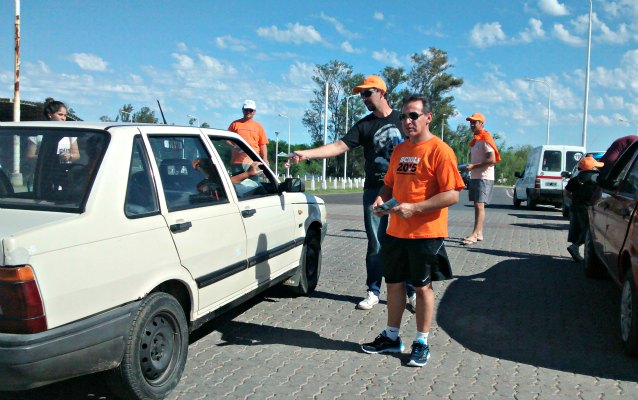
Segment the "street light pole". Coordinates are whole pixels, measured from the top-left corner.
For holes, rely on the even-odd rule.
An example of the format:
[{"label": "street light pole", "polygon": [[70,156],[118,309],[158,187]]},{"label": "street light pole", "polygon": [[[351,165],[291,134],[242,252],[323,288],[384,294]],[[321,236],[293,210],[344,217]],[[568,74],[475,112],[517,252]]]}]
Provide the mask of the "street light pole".
[{"label": "street light pole", "polygon": [[[358,94],[352,94],[354,95],[347,96],[346,99],[346,113],[344,135],[348,132],[350,126],[349,123],[349,100],[350,98],[358,96]],[[344,154],[344,177],[343,175],[344,181],[347,177],[347,150]]]},{"label": "street light pole", "polygon": [[[631,122],[627,120],[622,118],[619,118],[619,121],[622,122],[629,124]],[[633,123],[636,127],[636,135],[638,135],[638,123],[634,122]]]},{"label": "street light pole", "polygon": [[526,78],[527,81],[536,82],[541,83],[547,86],[548,90],[548,95],[547,116],[547,136],[546,143],[548,146],[550,139],[550,131],[551,109],[551,87],[547,81],[538,79]]},{"label": "street light pole", "polygon": [[[328,113],[328,104],[329,86],[329,82],[327,78],[325,81],[325,97],[324,120],[324,140],[323,142],[324,146],[327,145],[327,135]],[[326,177],[326,173],[327,165],[326,158],[323,158],[322,169],[322,189],[327,189]]]},{"label": "street light pole", "polygon": [[587,50],[586,73],[585,78],[585,91],[584,106],[583,121],[582,142],[582,146],[586,147],[587,126],[588,108],[589,82],[590,63],[591,43],[592,21],[592,11],[593,6],[592,4],[592,0],[589,0],[590,3],[589,14],[588,39]]},{"label": "street light pole", "polygon": [[278,147],[278,137],[280,132],[279,131],[275,131],[276,139],[275,161],[275,173],[278,179],[278,160],[279,156]]},{"label": "street light pole", "polygon": [[[290,144],[291,139],[290,124],[290,119],[287,115],[280,113],[279,116],[287,119],[288,121],[288,155],[290,156],[291,151]],[[290,177],[290,173],[289,166],[287,166],[286,169],[286,177]]]}]

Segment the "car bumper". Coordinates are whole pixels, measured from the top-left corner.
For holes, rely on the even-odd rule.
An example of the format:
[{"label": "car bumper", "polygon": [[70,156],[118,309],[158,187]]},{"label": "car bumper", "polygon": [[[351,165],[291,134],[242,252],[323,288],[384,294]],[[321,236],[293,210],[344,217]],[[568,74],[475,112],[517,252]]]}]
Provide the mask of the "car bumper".
[{"label": "car bumper", "polygon": [[530,195],[539,203],[552,203],[552,204],[556,203],[558,204],[562,203],[563,193],[562,189],[530,189]]},{"label": "car bumper", "polygon": [[83,320],[35,334],[0,334],[0,390],[24,390],[86,374],[116,368],[122,360],[126,336],[134,313],[140,302],[134,302]]}]

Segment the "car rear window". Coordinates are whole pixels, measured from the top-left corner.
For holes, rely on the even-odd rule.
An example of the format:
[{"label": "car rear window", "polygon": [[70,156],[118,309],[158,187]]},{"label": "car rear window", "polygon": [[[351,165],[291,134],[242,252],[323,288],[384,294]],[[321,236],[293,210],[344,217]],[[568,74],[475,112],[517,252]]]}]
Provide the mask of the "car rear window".
[{"label": "car rear window", "polygon": [[14,128],[0,130],[0,208],[11,208],[80,213],[84,211],[84,206],[110,137],[106,132],[75,129],[51,128]]}]

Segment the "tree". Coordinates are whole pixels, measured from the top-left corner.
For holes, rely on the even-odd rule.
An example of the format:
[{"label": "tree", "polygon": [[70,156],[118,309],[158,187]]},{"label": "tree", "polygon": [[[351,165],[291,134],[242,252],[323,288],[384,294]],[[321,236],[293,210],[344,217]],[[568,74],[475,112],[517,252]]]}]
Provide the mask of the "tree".
[{"label": "tree", "polygon": [[100,121],[105,122],[113,122],[113,121],[109,116],[105,115],[104,115],[100,117]]},{"label": "tree", "polygon": [[402,101],[409,93],[409,89],[405,88],[399,89],[399,87],[407,82],[408,78],[403,67],[396,68],[388,66],[381,71],[380,76],[382,76],[387,86],[386,99],[392,109],[400,109]]},{"label": "tree", "polygon": [[155,111],[154,111],[147,107],[142,107],[139,111],[133,114],[133,119],[135,122],[144,123],[151,123],[155,124],[158,123],[158,119],[155,116]]},{"label": "tree", "polygon": [[[326,82],[328,85],[328,109],[327,142],[331,143],[341,138],[345,133],[345,110],[346,104],[344,99],[352,93],[352,89],[362,81],[364,77],[362,74],[353,74],[352,67],[344,62],[333,60],[325,64],[315,66],[315,73],[312,79],[317,86],[313,91],[314,96],[310,101],[310,107],[305,113],[302,121],[308,130],[315,146],[323,144],[324,130],[324,115]],[[329,160],[328,167],[330,174],[339,174],[343,163],[336,160]],[[363,110],[362,106],[351,101],[350,115],[353,121]]]},{"label": "tree", "polygon": [[453,89],[459,87],[463,84],[463,80],[445,72],[454,66],[448,63],[447,53],[443,50],[431,47],[425,52],[412,54],[411,58],[413,65],[408,75],[408,84],[411,91],[422,94],[428,97],[431,103],[433,114],[433,120],[430,126],[430,131],[434,133],[441,132],[441,125],[447,125],[447,117],[456,113],[453,103],[454,97],[447,94]]},{"label": "tree", "polygon": [[203,122],[200,126],[202,128],[210,128],[210,126],[207,122]]}]

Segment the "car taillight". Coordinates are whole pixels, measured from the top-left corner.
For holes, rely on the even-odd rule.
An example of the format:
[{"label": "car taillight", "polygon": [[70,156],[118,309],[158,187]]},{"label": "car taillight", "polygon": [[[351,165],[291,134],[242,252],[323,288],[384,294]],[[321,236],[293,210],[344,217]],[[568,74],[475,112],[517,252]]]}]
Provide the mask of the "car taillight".
[{"label": "car taillight", "polygon": [[24,334],[41,332],[47,330],[47,323],[42,301],[32,268],[28,265],[12,267],[0,267],[0,332],[5,333]]},{"label": "car taillight", "polygon": [[539,189],[541,188],[541,182],[539,178],[536,178],[535,181],[534,188]]}]

